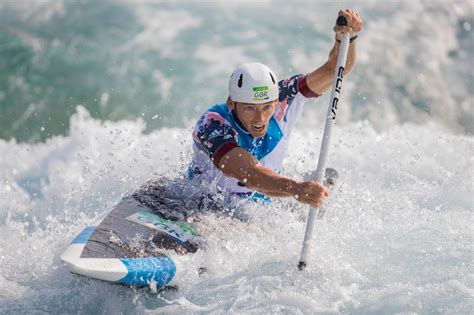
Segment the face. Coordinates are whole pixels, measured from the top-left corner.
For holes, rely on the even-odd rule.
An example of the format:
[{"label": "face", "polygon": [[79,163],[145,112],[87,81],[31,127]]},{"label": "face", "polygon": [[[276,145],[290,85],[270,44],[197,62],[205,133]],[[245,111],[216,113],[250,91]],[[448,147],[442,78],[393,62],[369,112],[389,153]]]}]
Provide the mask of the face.
[{"label": "face", "polygon": [[270,102],[262,104],[251,104],[236,102],[230,102],[229,106],[236,112],[237,116],[240,120],[243,125],[249,132],[254,138],[258,138],[263,137],[266,133],[268,129],[268,125],[271,118],[275,112],[278,101],[276,100]]}]

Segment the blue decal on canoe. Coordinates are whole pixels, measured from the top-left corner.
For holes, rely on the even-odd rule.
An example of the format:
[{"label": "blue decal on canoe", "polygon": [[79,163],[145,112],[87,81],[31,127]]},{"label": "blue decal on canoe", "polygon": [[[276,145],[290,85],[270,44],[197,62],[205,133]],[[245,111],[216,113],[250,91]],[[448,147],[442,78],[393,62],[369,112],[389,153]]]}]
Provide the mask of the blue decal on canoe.
[{"label": "blue decal on canoe", "polygon": [[95,231],[96,227],[95,226],[93,227],[88,227],[81,232],[72,242],[71,244],[83,244],[87,243],[88,240],[94,231]]},{"label": "blue decal on canoe", "polygon": [[147,285],[151,280],[155,281],[158,287],[163,287],[172,280],[176,273],[176,267],[173,261],[170,257],[151,257],[147,258],[128,258],[120,259],[127,269],[129,273],[124,277],[116,282],[135,285]]}]

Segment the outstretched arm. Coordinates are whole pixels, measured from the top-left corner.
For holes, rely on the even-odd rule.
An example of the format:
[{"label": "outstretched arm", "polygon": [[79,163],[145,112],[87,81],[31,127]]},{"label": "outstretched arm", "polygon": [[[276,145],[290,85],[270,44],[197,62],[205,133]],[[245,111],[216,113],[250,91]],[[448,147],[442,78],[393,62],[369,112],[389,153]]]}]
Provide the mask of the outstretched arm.
[{"label": "outstretched arm", "polygon": [[[362,29],[362,21],[358,13],[353,10],[346,9],[340,11],[338,16],[344,16],[347,21],[347,26],[334,26],[334,31],[336,34],[336,39],[335,44],[331,50],[327,61],[321,66],[307,75],[307,84],[310,89],[318,95],[322,94],[331,87],[334,78],[335,68],[336,66],[340,43],[338,42],[343,33],[350,33],[351,38]],[[354,40],[350,43],[345,68],[344,75],[348,74],[354,66],[356,58],[356,40]]]},{"label": "outstretched arm", "polygon": [[318,183],[314,181],[300,182],[281,176],[269,169],[263,166],[248,152],[244,148],[236,147],[225,154],[220,160],[218,166],[221,171],[226,175],[237,179],[247,187],[251,189],[272,197],[293,197],[303,203],[308,204],[314,207],[319,208],[324,200],[328,195],[327,190]]}]

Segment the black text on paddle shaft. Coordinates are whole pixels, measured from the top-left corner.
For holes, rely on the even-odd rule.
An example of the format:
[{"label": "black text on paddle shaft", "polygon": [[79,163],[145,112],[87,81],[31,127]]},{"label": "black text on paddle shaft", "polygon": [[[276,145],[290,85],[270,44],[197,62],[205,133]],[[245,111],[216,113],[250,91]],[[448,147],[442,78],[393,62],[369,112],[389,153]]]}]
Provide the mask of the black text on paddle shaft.
[{"label": "black text on paddle shaft", "polygon": [[337,78],[335,86],[335,92],[337,92],[337,95],[334,96],[331,107],[331,114],[332,114],[331,118],[334,120],[336,119],[336,115],[337,105],[339,99],[338,98],[341,92],[343,75],[344,67],[340,66],[338,70]]}]

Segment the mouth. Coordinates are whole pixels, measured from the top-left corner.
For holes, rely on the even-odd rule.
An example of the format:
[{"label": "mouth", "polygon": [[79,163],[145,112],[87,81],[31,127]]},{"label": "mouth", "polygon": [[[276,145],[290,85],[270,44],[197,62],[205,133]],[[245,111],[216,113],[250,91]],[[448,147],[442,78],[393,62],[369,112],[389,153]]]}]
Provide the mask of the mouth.
[{"label": "mouth", "polygon": [[261,132],[265,130],[265,124],[252,124],[252,129],[258,132]]}]

